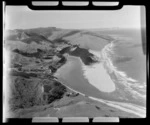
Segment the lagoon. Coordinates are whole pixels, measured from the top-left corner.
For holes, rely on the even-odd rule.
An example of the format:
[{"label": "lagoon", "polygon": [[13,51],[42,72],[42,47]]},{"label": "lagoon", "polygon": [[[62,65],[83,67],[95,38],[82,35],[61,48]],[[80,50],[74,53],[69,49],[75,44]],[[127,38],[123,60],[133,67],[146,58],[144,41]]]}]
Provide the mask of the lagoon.
[{"label": "lagoon", "polygon": [[110,99],[113,99],[111,98],[112,97],[108,98],[108,96],[103,94],[101,93],[107,93],[107,94],[114,91],[115,89],[115,85],[111,80],[104,69],[102,64],[94,64],[90,66],[88,66],[84,65],[84,64],[79,57],[69,56],[68,55],[67,61],[68,59],[67,63],[60,68],[59,68],[55,74],[56,77],[62,82],[69,87],[86,95],[87,96],[92,96],[97,98]]}]

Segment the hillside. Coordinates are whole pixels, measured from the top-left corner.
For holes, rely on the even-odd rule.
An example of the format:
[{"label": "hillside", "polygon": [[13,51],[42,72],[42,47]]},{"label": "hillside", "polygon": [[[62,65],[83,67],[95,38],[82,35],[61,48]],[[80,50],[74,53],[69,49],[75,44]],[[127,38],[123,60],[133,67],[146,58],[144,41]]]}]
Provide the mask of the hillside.
[{"label": "hillside", "polygon": [[[86,95],[84,96],[80,93],[75,91],[71,88],[68,87],[54,75],[58,70],[68,62],[68,55],[80,58],[85,66],[90,66],[101,61],[89,50],[101,50],[109,43],[115,39],[108,35],[101,34],[95,31],[93,32],[82,30],[78,30],[62,29],[54,27],[48,27],[46,28],[24,29],[18,29],[6,31],[5,43],[4,46],[6,50],[11,51],[9,56],[10,60],[9,72],[10,70],[10,89],[11,95],[9,100],[10,112],[13,112],[14,115],[10,117],[22,118],[38,116],[44,117],[47,116],[61,117],[80,116],[94,117],[98,116],[111,117],[113,116],[130,118],[139,116],[132,113],[126,112],[103,103],[98,101],[95,101],[87,97]],[[131,58],[126,58],[129,60]]]}]

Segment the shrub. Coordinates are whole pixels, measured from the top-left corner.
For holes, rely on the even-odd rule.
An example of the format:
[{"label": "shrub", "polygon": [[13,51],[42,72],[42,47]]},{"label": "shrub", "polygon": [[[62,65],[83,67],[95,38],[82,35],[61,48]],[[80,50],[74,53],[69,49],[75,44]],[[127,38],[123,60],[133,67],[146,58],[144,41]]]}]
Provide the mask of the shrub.
[{"label": "shrub", "polygon": [[56,81],[55,81],[52,86],[51,91],[50,89],[49,93],[43,95],[43,100],[44,100],[48,103],[50,103],[58,99],[61,99],[66,91],[66,87],[60,83]]},{"label": "shrub", "polygon": [[12,89],[12,96],[10,100],[11,105],[12,109],[24,108],[28,108],[33,106],[35,105],[39,105],[41,102],[39,95],[39,93],[38,88],[35,88],[33,82],[34,81],[24,79],[22,78],[16,78],[15,82],[14,80],[14,85]]},{"label": "shrub", "polygon": [[44,92],[48,93],[52,88],[52,86],[50,85],[44,85]]}]

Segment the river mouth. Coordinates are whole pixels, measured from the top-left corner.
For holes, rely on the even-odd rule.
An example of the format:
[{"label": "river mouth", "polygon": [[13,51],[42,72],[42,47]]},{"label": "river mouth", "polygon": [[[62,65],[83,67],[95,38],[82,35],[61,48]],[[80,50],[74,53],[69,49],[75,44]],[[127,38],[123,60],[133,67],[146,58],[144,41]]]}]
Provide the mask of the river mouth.
[{"label": "river mouth", "polygon": [[[76,81],[77,83],[73,85],[78,86],[77,82],[78,83],[82,84],[84,86],[83,84],[86,84],[86,86],[91,84],[92,86],[96,87],[99,91],[104,92],[110,93],[111,92],[115,91],[115,85],[108,75],[105,69],[104,68],[102,63],[96,63],[92,65],[88,66],[84,65],[80,59],[81,58],[74,57],[69,55],[67,64],[60,69],[59,68],[58,72],[54,75],[64,81],[69,81],[69,83],[73,83],[71,82]],[[77,79],[74,79],[75,78]]]},{"label": "river mouth", "polygon": [[[88,80],[93,79],[93,78],[89,76],[89,75],[94,72],[94,68],[92,66],[96,65],[98,64],[94,64],[86,67],[89,67],[85,69],[85,67],[83,69],[83,65],[85,66],[81,60],[79,57],[69,56],[67,58],[67,63],[64,65],[59,69],[57,71],[55,74],[55,77],[57,77],[59,81],[60,81],[65,85],[71,88],[76,91],[80,92],[85,95],[89,97],[93,97],[101,99],[116,101],[122,101],[117,99],[115,94],[114,98],[112,95],[111,97],[111,93],[115,92],[115,86],[112,82],[111,84],[113,85],[107,86],[103,86],[102,88],[102,84],[106,83],[104,82],[101,84],[93,83],[95,82],[96,79],[97,81],[96,77],[94,78],[95,80],[91,81]],[[103,65],[99,64],[99,67],[102,68],[102,66]],[[99,79],[97,80],[101,80],[103,79]],[[107,75],[106,79],[108,77]],[[83,74],[86,73],[88,74]],[[107,88],[110,87],[109,89]]]},{"label": "river mouth", "polygon": [[[114,65],[117,66],[118,70],[125,71],[127,75],[137,80],[141,83],[146,83],[146,58],[144,54],[143,56],[142,50],[142,46],[136,47],[126,47],[129,46],[128,44],[126,45],[118,45],[114,47],[114,50],[116,54],[115,56],[119,55],[117,56],[123,57],[123,58],[118,60],[117,58],[116,60],[116,57],[112,60]],[[126,59],[122,59],[125,58],[129,57],[132,59],[130,60]]]},{"label": "river mouth", "polygon": [[[104,49],[100,51],[90,50],[88,51],[91,53],[95,55],[99,60],[98,62],[94,63],[91,65],[85,65],[79,57],[76,57],[68,55],[67,59],[67,63],[65,64],[60,68],[59,68],[55,74],[56,77],[67,86],[71,88],[88,96],[99,98],[112,101],[117,101],[131,103],[139,104],[140,105],[145,106],[143,95],[134,95],[134,93],[138,93],[130,87],[127,86],[131,83],[125,82],[133,80],[124,73],[125,72],[117,71],[117,70],[115,66],[114,67],[111,61],[108,57],[109,57],[107,52],[111,51],[111,47],[113,47],[113,44],[109,44],[108,46],[104,47]],[[124,81],[119,81],[119,79],[124,79]],[[110,74],[114,74],[115,77],[111,77],[112,75]],[[116,76],[116,80],[115,82],[115,78]],[[138,101],[141,100],[143,101]]]},{"label": "river mouth", "polygon": [[[86,95],[87,96],[91,96],[99,98],[108,98],[108,97],[100,94],[103,92],[104,92],[108,94],[109,93],[115,90],[115,88],[110,88],[109,90],[105,88],[107,86],[104,86],[104,88],[100,90],[100,86],[96,85],[97,84],[93,85],[94,80],[91,84],[89,81],[89,79],[85,78],[84,73],[85,72],[87,71],[84,71],[83,70],[83,66],[81,65],[84,65],[79,58],[79,57],[68,56],[67,63],[59,69],[57,71],[55,74],[56,77],[66,85],[73,89],[82,93]],[[90,66],[86,66],[88,67],[92,68],[87,70],[89,70],[93,69],[92,66],[96,65],[94,64]],[[86,75],[91,75],[89,74],[88,74]],[[84,69],[85,70],[85,66]],[[109,99],[111,99],[110,97]]]}]

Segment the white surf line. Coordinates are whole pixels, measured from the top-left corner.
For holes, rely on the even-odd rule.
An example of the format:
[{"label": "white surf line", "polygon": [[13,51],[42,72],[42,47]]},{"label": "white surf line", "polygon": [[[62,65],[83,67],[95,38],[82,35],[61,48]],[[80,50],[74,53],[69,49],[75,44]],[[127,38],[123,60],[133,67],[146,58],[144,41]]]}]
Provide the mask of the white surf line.
[{"label": "white surf line", "polygon": [[[118,105],[108,102],[110,103],[103,101],[103,100],[92,97],[88,97],[90,98],[97,101],[105,103],[105,104],[110,106],[113,107],[117,108],[123,111],[137,115],[143,118],[147,117],[146,116],[146,111],[144,111],[140,109],[138,109],[135,111],[131,109],[125,108],[127,107],[122,107],[122,105]],[[131,106],[130,104],[129,107]],[[135,107],[134,106],[134,108],[135,108]]]},{"label": "white surf line", "polygon": [[140,113],[144,113],[145,115],[146,111],[146,110],[138,107],[129,103],[130,104],[119,103],[117,104],[117,102],[112,102],[113,104],[118,105],[120,105],[124,107],[135,111]]},{"label": "white surf line", "polygon": [[122,105],[126,107],[129,107],[130,104],[130,108],[132,105],[133,108],[137,107],[142,110],[146,110],[146,108],[141,106],[130,103],[118,102],[106,101],[108,102],[115,103],[113,104],[118,104]]},{"label": "white surf line", "polygon": [[[114,72],[117,77],[120,81],[121,82],[127,87],[131,88],[129,89],[133,91],[133,93],[140,95],[142,95],[132,89],[131,86],[132,86],[134,85],[130,83],[131,82],[138,83],[137,80],[134,79],[127,76],[125,72],[119,71],[118,72],[117,67],[114,66],[111,60],[111,56],[110,58],[109,53],[110,51],[113,55],[114,54],[113,49],[115,45],[114,44],[115,40],[113,41],[109,44],[108,44],[98,53],[99,52],[94,52],[90,51],[99,58],[101,58],[103,63],[104,63],[105,68],[107,69],[109,73]],[[135,85],[134,86],[139,87],[137,86],[141,83],[137,84],[134,84]],[[144,97],[143,95],[142,97]]]},{"label": "white surf line", "polygon": [[[71,88],[64,83],[62,81],[61,84],[62,84],[67,88],[71,90],[84,96],[98,101],[106,104],[109,103],[113,103],[119,105],[119,104],[122,105],[126,105],[128,107],[132,105],[134,104],[127,104],[120,102],[116,102],[112,101],[114,102],[102,99],[100,99],[90,96],[92,97],[88,96],[87,96],[84,94]],[[134,105],[134,108],[137,107],[143,110],[145,110],[145,108],[143,107],[138,106]]]},{"label": "white surf line", "polygon": [[[126,85],[124,86],[130,87],[130,85],[131,84],[127,83],[127,81],[129,81],[133,82],[137,82],[137,81],[131,78],[127,77],[127,75],[123,72],[118,71],[116,67],[114,67],[112,63],[108,54],[109,54],[108,52],[114,53],[113,52],[113,50],[112,50],[114,46],[114,44],[112,44],[116,41],[112,41],[112,42],[104,47],[104,50],[103,48],[100,54],[99,54],[95,52],[92,52],[93,54],[100,58],[103,58],[103,60],[107,67],[106,68],[108,67],[108,71],[110,72],[114,72],[114,69],[116,74],[118,77],[118,73],[119,75],[121,74],[120,78],[121,76],[123,79],[123,81],[126,81],[126,82],[123,83]],[[134,106],[130,104],[131,105],[125,105],[127,104],[120,103],[120,104],[129,108],[130,106],[130,109],[137,110],[137,108],[135,108],[135,105]],[[131,87],[130,89],[131,91],[137,95],[137,93],[140,97],[141,95],[139,93],[133,90],[131,90]],[[137,106],[136,106],[137,107],[141,109],[141,107],[144,111],[145,110],[143,107]]]},{"label": "white surf line", "polygon": [[[117,108],[123,111],[131,113],[137,115],[141,117],[145,117],[146,113],[144,107],[137,106],[132,104],[125,103],[108,101],[103,99],[99,99],[94,97],[88,97],[94,100],[98,101],[102,103],[104,103],[109,106]],[[79,93],[84,96],[87,97],[86,95],[73,89],[69,87],[63,83],[61,81],[62,84],[71,90],[77,93]],[[112,42],[108,48],[114,46],[111,44],[113,44]],[[107,57],[106,53],[104,53],[104,57],[105,55]],[[113,70],[115,67],[112,65],[110,66],[113,66]],[[124,78],[126,75],[127,74],[124,75],[123,73]],[[106,51],[111,51],[109,49]],[[112,64],[110,60],[109,60],[111,64]]]},{"label": "white surf line", "polygon": [[[146,111],[140,108],[139,107],[139,106],[134,105],[133,107],[131,104],[118,102],[103,100],[105,99],[99,99],[91,96],[87,96],[84,94],[69,87],[62,82],[60,83],[62,84],[67,88],[68,88],[73,91],[82,95],[85,97],[87,97],[93,100],[100,101],[98,102],[104,103],[109,106],[114,107],[123,111],[137,115],[143,118],[146,117]],[[124,106],[125,104],[126,106],[127,107]],[[129,108],[130,106],[130,110]],[[134,107],[134,111],[133,109]],[[136,108],[136,112],[135,110]]]},{"label": "white surf line", "polygon": [[112,103],[116,105],[121,105],[122,106],[136,111],[140,109],[141,110],[146,111],[146,107],[145,109],[144,107],[133,104],[124,102],[120,102],[112,101],[105,100],[106,103]]},{"label": "white surf line", "polygon": [[[112,42],[104,47],[100,53],[101,54],[97,54],[92,52],[92,53],[100,58],[103,58],[104,63],[108,69],[109,72],[115,72],[116,76],[118,77],[119,74],[120,78],[122,78],[123,81],[122,81],[126,87],[129,87],[131,92],[139,96],[140,96],[144,97],[137,92],[130,88],[130,86],[131,84],[127,82],[129,81],[133,82],[137,82],[137,81],[131,78],[127,77],[127,75],[123,72],[118,71],[116,67],[114,67],[112,63],[108,54],[109,54],[109,52],[113,53],[113,50],[112,50],[114,46],[114,44],[112,44],[116,41],[112,41]],[[133,108],[133,107],[135,108],[132,104],[131,106],[130,104],[130,109],[131,107],[132,106],[132,110]],[[129,107],[127,104],[126,106],[129,108]],[[142,109],[144,109],[143,107]],[[124,105],[125,107],[125,104]],[[137,108],[136,109],[137,111]]]},{"label": "white surf line", "polygon": [[109,73],[113,73],[112,72],[117,76],[118,81],[124,85],[128,91],[132,93],[133,95],[138,96],[142,98],[146,97],[144,96],[146,95],[143,95],[133,89],[132,86],[133,84],[130,82],[136,82],[137,84],[137,88],[139,84],[138,85],[138,81],[132,78],[128,77],[126,73],[122,71],[120,71],[117,69],[118,68],[114,66],[111,60],[111,56],[110,58],[109,53],[110,53],[114,54],[113,49],[115,45],[114,44],[115,40],[113,41],[109,44],[108,44],[101,50],[99,54],[96,54],[96,57],[97,55],[100,59],[101,58],[105,68],[106,68]]}]

